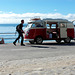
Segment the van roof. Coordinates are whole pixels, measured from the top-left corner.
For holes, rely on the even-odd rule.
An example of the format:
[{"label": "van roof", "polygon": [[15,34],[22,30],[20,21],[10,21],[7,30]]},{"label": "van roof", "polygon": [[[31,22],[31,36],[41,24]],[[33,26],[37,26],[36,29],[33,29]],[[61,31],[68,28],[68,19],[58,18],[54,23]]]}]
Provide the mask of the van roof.
[{"label": "van roof", "polygon": [[47,19],[43,19],[43,21],[50,22],[71,22],[65,19],[58,19],[46,18]]}]

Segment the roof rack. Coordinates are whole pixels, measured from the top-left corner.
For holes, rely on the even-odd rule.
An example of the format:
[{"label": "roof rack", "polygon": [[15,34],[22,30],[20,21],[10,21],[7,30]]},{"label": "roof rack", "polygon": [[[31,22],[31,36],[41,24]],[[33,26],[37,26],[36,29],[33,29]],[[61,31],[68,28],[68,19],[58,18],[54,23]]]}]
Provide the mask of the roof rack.
[{"label": "roof rack", "polygon": [[42,20],[46,21],[55,22],[68,22],[68,20],[64,19],[54,19],[50,18],[46,18]]},{"label": "roof rack", "polygon": [[30,19],[32,20],[40,20],[42,19],[38,16],[35,16]]}]

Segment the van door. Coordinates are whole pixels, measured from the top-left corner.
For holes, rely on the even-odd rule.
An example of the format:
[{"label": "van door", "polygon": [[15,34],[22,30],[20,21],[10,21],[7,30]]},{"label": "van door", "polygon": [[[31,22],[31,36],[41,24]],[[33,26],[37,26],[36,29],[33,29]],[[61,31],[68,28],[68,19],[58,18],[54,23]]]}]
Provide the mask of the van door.
[{"label": "van door", "polygon": [[60,38],[67,38],[67,23],[60,23]]}]

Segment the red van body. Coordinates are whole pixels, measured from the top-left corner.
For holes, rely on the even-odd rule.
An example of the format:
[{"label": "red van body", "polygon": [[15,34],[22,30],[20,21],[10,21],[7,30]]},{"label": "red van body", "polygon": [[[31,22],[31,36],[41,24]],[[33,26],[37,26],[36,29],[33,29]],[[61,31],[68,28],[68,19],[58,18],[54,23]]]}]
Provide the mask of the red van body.
[{"label": "red van body", "polygon": [[39,20],[41,19],[32,19],[30,23],[29,21],[27,28],[26,26],[25,31],[24,40],[27,40],[31,43],[37,42],[35,43],[40,44],[44,41],[42,40],[56,40],[57,43],[60,43],[63,39],[65,43],[70,43],[71,40],[74,39],[74,27],[73,22],[67,21],[69,20],[61,19],[52,19],[46,18],[48,19]]}]

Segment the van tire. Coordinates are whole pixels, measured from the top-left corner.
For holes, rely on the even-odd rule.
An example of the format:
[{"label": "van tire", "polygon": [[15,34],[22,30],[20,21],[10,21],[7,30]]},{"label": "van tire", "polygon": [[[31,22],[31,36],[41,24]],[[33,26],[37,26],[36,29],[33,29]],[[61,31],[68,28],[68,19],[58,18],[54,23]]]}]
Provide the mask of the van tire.
[{"label": "van tire", "polygon": [[71,40],[70,37],[66,37],[68,38],[64,39],[65,44],[66,43],[70,43]]},{"label": "van tire", "polygon": [[61,40],[56,40],[57,43],[61,43]]},{"label": "van tire", "polygon": [[40,37],[36,37],[36,44],[42,44],[43,40],[42,37],[38,36]]}]

